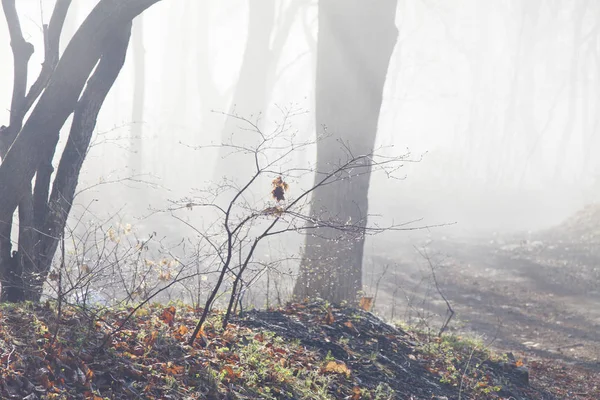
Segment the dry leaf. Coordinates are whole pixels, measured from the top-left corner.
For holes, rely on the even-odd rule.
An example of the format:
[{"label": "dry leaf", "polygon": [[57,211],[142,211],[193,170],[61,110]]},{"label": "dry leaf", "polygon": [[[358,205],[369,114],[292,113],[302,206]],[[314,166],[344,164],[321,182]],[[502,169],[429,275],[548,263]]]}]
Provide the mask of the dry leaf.
[{"label": "dry leaf", "polygon": [[165,271],[160,271],[158,278],[159,281],[164,281],[162,282],[169,281],[172,279],[171,270],[167,270]]},{"label": "dry leaf", "polygon": [[281,176],[275,178],[272,182],[273,189],[271,193],[272,197],[278,202],[285,200],[285,192],[286,192],[288,188],[288,183],[284,182]]},{"label": "dry leaf", "polygon": [[354,386],[352,391],[353,393],[351,399],[352,400],[360,400],[361,398],[361,390],[358,386]]},{"label": "dry leaf", "polygon": [[520,367],[524,365],[523,361],[521,360],[523,359],[520,359],[515,362],[516,367]]},{"label": "dry leaf", "polygon": [[351,372],[349,368],[342,362],[333,361],[329,361],[325,366],[323,369],[324,372],[334,373],[346,375],[348,378]]},{"label": "dry leaf", "polygon": [[170,375],[177,375],[183,373],[185,369],[183,366],[179,366],[172,363],[173,362],[168,362],[166,365],[165,372]]},{"label": "dry leaf", "polygon": [[327,315],[325,318],[325,324],[330,325],[334,323],[335,321],[335,319],[330,309],[328,309],[327,314]]},{"label": "dry leaf", "polygon": [[360,299],[359,306],[359,307],[365,311],[370,311],[373,303],[373,297],[363,297]]},{"label": "dry leaf", "polygon": [[152,333],[148,336],[145,337],[144,340],[147,346],[150,347],[154,344],[158,336],[158,334],[156,331],[152,331]]},{"label": "dry leaf", "polygon": [[278,206],[273,206],[275,207],[269,207],[264,210],[263,213],[267,215],[279,216],[283,215],[284,211],[282,207]]},{"label": "dry leaf", "polygon": [[232,367],[228,365],[227,365],[222,368],[222,371],[225,371],[226,375],[226,377],[230,380],[232,380],[236,378],[237,376]]},{"label": "dry leaf", "polygon": [[188,329],[185,325],[181,325],[175,330],[174,335],[178,340],[180,340],[187,334],[189,330]]},{"label": "dry leaf", "polygon": [[170,307],[164,309],[159,318],[165,323],[171,326],[173,325],[176,312],[176,310],[174,306],[170,306]]}]

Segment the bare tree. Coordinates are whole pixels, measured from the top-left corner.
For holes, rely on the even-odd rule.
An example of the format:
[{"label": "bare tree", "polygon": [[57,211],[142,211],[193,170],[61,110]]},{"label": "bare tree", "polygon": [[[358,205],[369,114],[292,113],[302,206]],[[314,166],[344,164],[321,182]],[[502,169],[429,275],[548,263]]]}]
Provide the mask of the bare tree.
[{"label": "bare tree", "polygon": [[[390,59],[398,36],[395,20],[397,0],[383,0],[377,2],[377,6],[360,0],[332,0],[319,2],[319,27],[316,80],[316,117],[317,129],[326,129],[330,137],[317,143],[317,181],[322,179],[318,172],[329,170],[328,166],[338,163],[350,154],[355,156],[373,153],[384,84]],[[364,232],[360,230],[351,230],[341,237],[338,232],[325,227],[320,227],[310,231],[306,239],[306,247],[294,293],[296,297],[318,296],[334,302],[348,301],[355,302],[358,291],[362,289],[362,264],[364,240]],[[320,186],[314,190],[310,214],[313,220],[333,220],[365,227],[367,222],[370,169],[367,158],[363,169],[359,168],[346,170],[340,184]]]},{"label": "bare tree", "polygon": [[[101,0],[90,13],[59,58],[60,35],[71,0],[57,0],[49,24],[44,26],[45,59],[39,76],[27,92],[28,62],[35,49],[24,38],[14,0],[2,0],[3,9],[9,28],[14,64],[14,82],[9,125],[1,127],[0,138],[0,188],[0,279],[2,283],[1,301],[39,300],[42,286],[47,276],[72,204],[80,170],[86,154],[99,111],[123,64],[129,40],[133,18],[160,0]],[[55,178],[51,186],[52,164],[61,129],[71,113],[73,120],[65,149],[61,156]],[[19,228],[18,251],[12,252],[11,230],[13,225],[13,215],[19,207]],[[24,118],[32,108],[29,118]]]},{"label": "bare tree", "polygon": [[[294,165],[295,153],[311,147],[324,139],[321,135],[317,141],[297,141],[296,134],[290,134],[290,119],[298,114],[293,110],[285,110],[281,123],[271,132],[264,132],[253,121],[234,115],[227,116],[236,119],[242,126],[260,137],[260,141],[251,148],[230,144],[231,150],[252,154],[254,163],[242,166],[252,174],[241,185],[232,180],[216,183],[213,188],[203,190],[197,196],[177,202],[169,210],[175,218],[195,231],[201,243],[208,244],[211,266],[216,267],[218,275],[209,291],[200,319],[190,339],[190,345],[194,342],[217,299],[224,293],[228,293],[229,300],[223,322],[224,328],[234,312],[234,307],[246,289],[256,282],[269,265],[259,255],[263,243],[277,236],[279,241],[283,235],[325,229],[331,234],[343,238],[358,232],[362,235],[375,234],[390,230],[403,230],[420,228],[407,228],[405,224],[382,227],[374,224],[367,226],[360,220],[353,221],[314,218],[305,212],[309,207],[311,194],[326,187],[340,188],[346,184],[345,179],[349,176],[369,175],[372,170],[392,176],[406,159],[407,155],[388,157],[370,153],[353,155],[349,153],[338,163],[332,163],[325,169],[316,172],[318,177],[309,187],[295,186],[295,195],[287,182],[299,182],[304,175],[315,173],[314,169]],[[214,211],[215,219],[207,218],[202,222],[209,227],[195,227],[177,212],[188,212],[195,208]],[[264,197],[253,195],[266,177],[272,177],[271,200],[266,202]],[[231,284],[227,291],[223,289],[230,280]]]},{"label": "bare tree", "polygon": [[[274,78],[277,65],[293,24],[301,7],[305,0],[291,0],[288,6],[284,8],[284,1],[266,0],[248,0],[248,23],[246,44],[238,79],[233,95],[231,114],[254,120],[257,125],[262,125],[261,117],[270,98],[276,79]],[[232,134],[239,130],[237,118],[227,117],[222,133],[222,142],[228,144],[234,142],[238,145],[244,143],[249,146],[260,141],[259,137],[255,135],[251,137],[250,133],[246,131],[242,132],[243,137],[237,136],[233,141]],[[215,178],[219,179],[224,176],[234,177],[236,172],[235,165],[242,161],[231,162],[231,152],[229,146],[222,146],[220,150],[220,156],[215,169]],[[240,157],[239,153],[234,157]]]},{"label": "bare tree", "polygon": [[133,96],[132,119],[132,125],[130,135],[130,166],[136,173],[140,173],[143,166],[142,160],[143,158],[143,143],[142,139],[145,98],[145,79],[146,73],[145,60],[144,33],[143,16],[139,16],[133,23],[132,44],[134,63],[134,85]]}]

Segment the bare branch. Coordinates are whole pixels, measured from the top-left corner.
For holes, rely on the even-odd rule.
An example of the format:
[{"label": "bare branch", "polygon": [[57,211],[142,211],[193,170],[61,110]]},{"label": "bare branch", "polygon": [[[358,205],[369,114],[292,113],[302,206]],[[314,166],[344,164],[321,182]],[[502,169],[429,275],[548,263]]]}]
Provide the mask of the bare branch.
[{"label": "bare branch", "polygon": [[21,129],[24,113],[21,112],[25,98],[27,86],[28,63],[34,51],[33,45],[24,39],[18,15],[15,4],[15,0],[2,0],[2,4],[4,13],[8,27],[13,57],[13,72],[14,74],[9,127],[4,126],[0,127],[0,157],[4,158],[8,149]]},{"label": "bare branch", "polygon": [[41,71],[38,77],[31,87],[24,101],[22,113],[23,118],[40,95],[47,85],[58,63],[59,59],[60,37],[64,23],[71,1],[72,0],[57,0],[55,6],[49,25],[44,25],[44,30],[45,56]]}]

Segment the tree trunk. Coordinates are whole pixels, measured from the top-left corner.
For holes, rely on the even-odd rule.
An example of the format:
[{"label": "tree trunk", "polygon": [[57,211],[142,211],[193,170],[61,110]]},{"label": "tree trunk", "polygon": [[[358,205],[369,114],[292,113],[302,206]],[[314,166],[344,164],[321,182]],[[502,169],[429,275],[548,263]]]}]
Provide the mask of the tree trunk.
[{"label": "tree trunk", "polygon": [[[292,0],[280,17],[279,30],[276,25],[276,0],[248,0],[248,24],[246,45],[237,84],[234,93],[230,113],[254,122],[261,130],[269,101],[275,84],[276,67],[294,21],[302,4],[302,0]],[[222,146],[215,168],[214,176],[217,181],[224,177],[235,180],[240,174],[240,165],[248,166],[255,165],[252,157],[247,158],[241,153]],[[222,143],[249,148],[253,148],[259,143],[260,137],[236,118],[227,118],[221,136]]]},{"label": "tree trunk", "polygon": [[[15,60],[23,64],[24,77],[15,76],[10,126],[1,130],[0,155],[3,159],[0,165],[0,227],[0,278],[2,282],[0,301],[40,300],[42,287],[49,271],[59,238],[62,234],[72,202],[80,168],[86,153],[99,110],[123,63],[133,18],[158,0],[135,0],[124,2],[117,0],[101,0],[86,19],[67,47],[62,58],[58,60],[59,38],[70,0],[58,0],[49,25],[45,31],[46,55],[41,74],[25,96],[27,64],[29,57],[20,47],[14,52]],[[50,179],[53,171],[52,161],[61,129],[69,115],[74,112],[74,119],[66,149],[63,154],[50,196]],[[12,28],[11,39],[22,37],[13,1],[3,0],[5,13]],[[19,208],[19,229],[18,252],[11,252],[10,233],[17,204]],[[23,117],[39,97],[26,123],[22,125]],[[32,193],[32,178],[37,174],[35,189]],[[86,89],[80,99],[81,92],[87,80]],[[79,146],[72,147],[74,139]],[[87,141],[77,139],[88,136]],[[93,70],[93,76],[87,81]]]},{"label": "tree trunk", "polygon": [[142,138],[144,127],[143,123],[145,100],[145,90],[146,86],[145,81],[146,74],[145,63],[144,33],[143,16],[139,16],[133,24],[132,46],[134,62],[134,83],[133,96],[132,119],[132,124],[130,132],[130,163],[129,167],[136,173],[141,173],[143,165],[143,142]]},{"label": "tree trunk", "polygon": [[560,182],[565,179],[572,180],[571,173],[564,173],[565,165],[569,165],[565,160],[570,160],[569,153],[570,147],[569,145],[573,137],[575,137],[573,130],[577,121],[580,96],[579,92],[580,78],[579,70],[580,66],[580,60],[583,20],[588,9],[589,0],[581,0],[574,3],[572,50],[569,78],[568,104],[566,122],[562,134],[559,139],[559,145],[557,148],[557,154],[553,180]]},{"label": "tree trunk", "polygon": [[[349,151],[355,156],[373,153],[385,79],[390,59],[394,49],[398,33],[395,23],[397,0],[380,0],[376,6],[361,0],[331,0],[319,2],[319,29],[316,80],[316,118],[317,130],[325,130],[329,136],[317,144],[317,171],[328,172],[349,158]],[[334,221],[339,224],[349,223],[358,228],[348,233],[328,228],[309,229],[304,254],[294,292],[295,297],[320,297],[336,303],[344,301],[354,303],[362,286],[362,263],[364,243],[364,231],[360,229],[366,227],[368,208],[368,194],[370,173],[355,176],[342,176],[339,182],[321,187],[314,191],[310,214],[316,220]],[[322,178],[317,174],[316,183]]]},{"label": "tree trunk", "polygon": [[131,21],[113,31],[110,40],[107,40],[99,63],[76,106],[70,133],[58,167],[48,206],[48,211],[42,230],[45,234],[39,238],[40,243],[39,258],[36,272],[41,278],[41,283],[37,288],[35,300],[39,300],[41,285],[45,280],[48,273],[74,199],[78,178],[85,158],[100,109],[124,64],[131,31]]},{"label": "tree trunk", "polygon": [[[275,7],[275,0],[248,0],[248,23],[246,45],[238,79],[233,96],[230,113],[257,123],[257,127],[261,125],[260,119],[267,101],[266,96],[268,70],[271,59],[270,54],[270,44],[272,32],[274,27]],[[214,174],[217,181],[224,177],[231,179],[238,178],[240,165],[247,165],[248,159],[241,153],[232,151],[229,147],[221,147]],[[258,134],[248,130],[242,130],[247,128],[238,119],[227,117],[222,133],[222,143],[232,143],[238,146],[249,147],[258,141]]]}]

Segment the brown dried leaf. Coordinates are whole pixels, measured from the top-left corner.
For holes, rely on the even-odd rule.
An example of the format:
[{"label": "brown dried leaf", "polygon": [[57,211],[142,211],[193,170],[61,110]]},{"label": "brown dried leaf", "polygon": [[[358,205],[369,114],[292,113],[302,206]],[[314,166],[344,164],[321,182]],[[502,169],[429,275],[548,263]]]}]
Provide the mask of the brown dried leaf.
[{"label": "brown dried leaf", "polygon": [[370,311],[373,303],[373,297],[363,297],[360,299],[359,306],[359,307],[365,311]]},{"label": "brown dried leaf", "polygon": [[281,176],[275,178],[272,182],[273,189],[271,193],[272,197],[278,202],[285,200],[285,193],[288,189],[289,185],[285,182],[284,182]]},{"label": "brown dried leaf", "polygon": [[174,337],[179,340],[183,339],[184,336],[188,333],[189,329],[184,325],[180,325],[174,332]]},{"label": "brown dried leaf", "polygon": [[173,325],[176,312],[176,310],[174,306],[170,306],[170,307],[164,309],[159,318],[162,321],[170,326],[172,326]]},{"label": "brown dried leaf", "polygon": [[183,373],[185,369],[183,366],[179,366],[172,363],[173,362],[168,362],[165,368],[165,372],[169,375],[177,375]]},{"label": "brown dried leaf", "polygon": [[325,324],[330,325],[334,323],[335,321],[335,319],[330,309],[328,309],[327,315],[325,318]]},{"label": "brown dried leaf", "polygon": [[229,380],[233,380],[236,376],[236,375],[232,367],[228,365],[227,365],[222,368],[222,371],[225,371],[226,375],[226,376]]},{"label": "brown dried leaf", "polygon": [[323,372],[333,373],[349,376],[351,372],[349,368],[342,362],[334,361],[331,361],[327,362],[323,369]]}]

